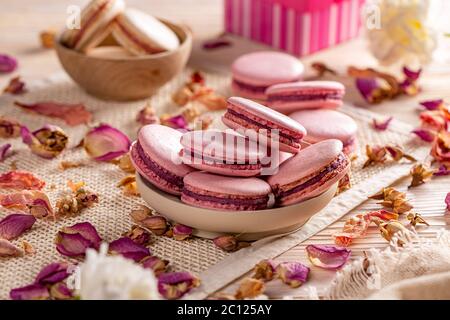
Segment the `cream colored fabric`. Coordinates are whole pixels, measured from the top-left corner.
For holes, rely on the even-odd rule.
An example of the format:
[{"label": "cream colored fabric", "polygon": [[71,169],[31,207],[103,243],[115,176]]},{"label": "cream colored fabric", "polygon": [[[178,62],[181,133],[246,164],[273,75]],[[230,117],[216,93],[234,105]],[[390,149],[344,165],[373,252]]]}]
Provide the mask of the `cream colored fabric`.
[{"label": "cream colored fabric", "polygon": [[403,248],[399,248],[393,245],[384,250],[370,250],[366,258],[361,258],[354,261],[337,274],[333,283],[330,287],[326,298],[331,299],[450,299],[450,232],[444,230],[436,241],[430,242],[417,236]]},{"label": "cream colored fabric", "polygon": [[[0,259],[0,298],[6,298],[11,288],[31,283],[39,269],[51,262],[65,259],[55,251],[54,238],[58,230],[64,226],[87,220],[96,226],[101,236],[107,241],[112,241],[128,230],[132,224],[129,214],[130,210],[143,202],[140,198],[124,196],[116,184],[126,175],[112,164],[89,162],[87,166],[62,172],[58,168],[60,161],[86,159],[86,155],[81,148],[66,150],[58,159],[48,160],[32,155],[26,146],[17,139],[9,140],[17,153],[0,164],[0,172],[6,172],[15,161],[19,169],[29,170],[47,181],[46,191],[53,205],[69,179],[76,181],[83,180],[89,188],[99,193],[101,203],[73,218],[63,219],[55,223],[40,221],[28,232],[14,243],[20,246],[20,240],[26,240],[36,249],[36,253],[22,258]],[[274,237],[256,242],[251,247],[229,255],[218,248],[209,240],[196,238],[186,242],[178,241],[164,237],[157,237],[151,247],[154,253],[170,261],[173,270],[185,270],[193,272],[202,279],[202,285],[189,297],[202,299],[250,270],[259,259],[275,257],[300,243],[323,229],[366,200],[368,195],[408,174],[410,167],[409,163],[376,166],[361,170],[365,158],[363,150],[362,155],[353,163],[352,189],[336,197],[328,207],[315,216],[301,229],[285,237]],[[34,130],[47,123],[59,125],[69,134],[71,147],[77,145],[87,130],[86,126],[69,127],[61,121],[25,112],[12,104],[14,100],[29,103],[41,101],[76,102],[84,103],[94,116],[94,122],[106,122],[122,130],[134,140],[138,127],[134,117],[147,101],[124,103],[102,101],[86,94],[62,73],[37,83],[27,83],[30,92],[22,96],[0,95],[1,114],[17,119]],[[394,120],[389,129],[383,132],[374,131],[371,124],[375,115],[369,111],[348,106],[344,106],[341,110],[354,118],[359,127],[358,139],[361,151],[368,144],[382,144],[393,143],[405,146],[406,150],[419,159],[425,156],[428,148],[410,136],[411,127]],[[160,90],[158,94],[149,100],[159,115],[175,111],[179,108],[171,102],[171,95],[189,77],[188,71]],[[206,83],[227,96],[231,95],[229,89],[230,77],[226,74],[206,73]],[[215,125],[219,126],[221,112],[217,111]],[[0,219],[8,214],[7,210],[0,208]]]}]

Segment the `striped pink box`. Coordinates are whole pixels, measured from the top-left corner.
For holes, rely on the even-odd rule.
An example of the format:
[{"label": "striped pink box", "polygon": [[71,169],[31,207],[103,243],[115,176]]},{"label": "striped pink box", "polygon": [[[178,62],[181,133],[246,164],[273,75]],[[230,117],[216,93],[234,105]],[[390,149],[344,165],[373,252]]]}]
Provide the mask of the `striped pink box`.
[{"label": "striped pink box", "polygon": [[298,56],[303,56],[343,42],[357,36],[361,26],[361,11],[365,0],[225,0],[225,31],[257,41],[288,52]]}]

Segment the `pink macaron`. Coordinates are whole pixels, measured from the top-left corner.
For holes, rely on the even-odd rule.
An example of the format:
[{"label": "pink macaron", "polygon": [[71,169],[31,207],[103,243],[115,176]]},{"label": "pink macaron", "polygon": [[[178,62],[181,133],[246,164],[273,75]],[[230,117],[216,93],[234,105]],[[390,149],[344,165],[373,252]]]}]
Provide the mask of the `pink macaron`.
[{"label": "pink macaron", "polygon": [[247,177],[259,175],[262,169],[261,159],[264,155],[256,144],[251,142],[248,138],[229,131],[225,132],[216,130],[199,131],[186,132],[181,139],[181,143],[183,147],[181,154],[184,163],[197,169],[213,173],[230,176],[234,176]]},{"label": "pink macaron", "polygon": [[349,155],[356,152],[358,143],[356,135],[358,128],[356,123],[350,116],[332,109],[312,109],[294,112],[290,116],[291,118],[297,121],[304,126],[308,133],[308,135],[304,137],[303,141],[310,144],[314,144],[321,141],[329,139],[335,139],[340,140],[343,144],[343,150],[345,154]]},{"label": "pink macaron", "polygon": [[125,2],[122,0],[92,0],[82,11],[80,17],[80,26],[78,27],[65,29],[61,35],[61,41],[66,47],[81,51],[85,51],[96,46],[98,44],[111,32],[114,19],[125,9]]},{"label": "pink macaron", "polygon": [[203,172],[194,172],[185,176],[184,181],[184,186],[181,199],[184,203],[195,206],[209,209],[233,211],[260,210],[267,208],[271,189],[268,183],[260,179],[252,177],[248,178],[243,178],[224,176]]},{"label": "pink macaron", "polygon": [[342,105],[342,100],[345,93],[345,88],[343,84],[333,81],[301,81],[299,82],[287,83],[274,85],[268,88],[265,93],[267,96],[267,105],[276,110],[283,113],[289,113],[298,110],[316,108],[336,108]]},{"label": "pink macaron", "polygon": [[283,206],[301,202],[319,195],[324,192],[346,175],[350,167],[350,161],[342,151],[342,141],[332,139],[320,142],[302,150],[297,154],[281,164],[279,168],[278,173],[270,177],[267,181],[270,184],[275,195],[277,204]]},{"label": "pink macaron", "polygon": [[[222,121],[229,127],[236,130],[240,133],[254,139],[255,135],[250,135],[250,133],[257,133],[257,136],[264,136],[269,144],[275,137],[272,131],[277,130],[279,139],[279,150],[296,154],[301,148],[300,142],[306,134],[305,128],[296,121],[288,117],[265,106],[251,100],[239,97],[232,97],[228,99],[227,111],[222,118]],[[249,129],[251,131],[245,131]]]},{"label": "pink macaron", "polygon": [[155,124],[142,127],[139,132],[137,141],[132,145],[131,152],[131,159],[137,171],[147,180],[160,189],[169,193],[177,195],[181,194],[183,187],[183,180],[184,176],[191,172],[195,171],[195,169],[182,163],[179,154],[182,148],[180,141],[182,133],[169,127]]},{"label": "pink macaron", "polygon": [[235,95],[262,101],[266,98],[265,91],[269,86],[276,84],[296,81],[300,80],[304,71],[303,64],[296,58],[290,55],[283,53],[271,51],[264,51],[246,54],[241,56],[232,63],[232,89]]}]

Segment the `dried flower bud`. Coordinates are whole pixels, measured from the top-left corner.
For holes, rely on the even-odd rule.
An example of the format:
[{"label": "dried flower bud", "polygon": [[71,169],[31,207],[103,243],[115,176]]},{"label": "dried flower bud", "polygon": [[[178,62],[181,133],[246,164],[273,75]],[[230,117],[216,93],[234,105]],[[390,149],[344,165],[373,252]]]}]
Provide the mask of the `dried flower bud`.
[{"label": "dried flower bud", "polygon": [[200,281],[198,278],[187,272],[174,272],[170,273],[165,273],[161,274],[158,278],[158,289],[160,294],[167,299],[178,299],[182,297],[192,289],[200,285]]},{"label": "dried flower bud", "polygon": [[296,288],[302,285],[307,280],[309,273],[310,269],[301,263],[299,262],[283,262],[278,265],[276,269],[276,273],[277,277],[281,279],[285,283],[289,285],[293,288]]},{"label": "dried flower bud", "polygon": [[394,235],[397,241],[396,242],[397,245],[402,246],[406,243],[409,238],[410,231],[404,226],[400,222],[393,220],[386,222],[379,222],[375,221],[378,225],[381,234],[387,241],[392,242],[390,241],[394,239]]},{"label": "dried flower bud", "polygon": [[137,196],[140,194],[139,193],[137,189],[136,179],[135,175],[128,175],[119,182],[117,186],[122,188],[124,194],[128,196]]},{"label": "dried flower bud", "polygon": [[418,161],[413,157],[412,156],[405,153],[401,147],[389,145],[385,147],[388,152],[394,161],[398,161],[404,158],[413,162],[414,162]]},{"label": "dried flower bud", "polygon": [[257,264],[255,265],[253,278],[257,279],[261,279],[264,281],[270,281],[273,279],[276,267],[276,265],[273,260],[264,259],[266,260],[262,260]]},{"label": "dried flower bud", "polygon": [[35,154],[41,157],[49,159],[57,156],[65,149],[68,142],[68,137],[64,131],[60,127],[49,125],[44,126],[44,127],[33,132],[30,132],[27,127],[22,126],[21,131],[22,141],[29,146],[30,150]]},{"label": "dried flower bud", "polygon": [[265,289],[265,285],[263,281],[258,279],[252,278],[246,278],[241,281],[241,282],[238,289],[237,290],[235,296],[236,299],[239,299],[254,298],[264,293]]},{"label": "dried flower bud", "polygon": [[414,166],[413,167],[410,172],[412,179],[411,184],[407,187],[409,188],[418,186],[424,183],[428,180],[433,176],[433,171],[423,164],[418,164]]},{"label": "dried flower bud", "polygon": [[411,224],[414,228],[417,224],[424,224],[428,226],[430,225],[425,221],[425,220],[419,213],[411,212],[407,214],[407,218],[410,222],[410,226]]},{"label": "dried flower bud", "polygon": [[173,234],[173,238],[176,240],[180,240],[180,241],[188,239],[192,235],[193,229],[190,227],[180,224],[179,225],[178,223],[174,225],[172,229]]},{"label": "dried flower bud", "polygon": [[149,243],[151,238],[151,234],[146,230],[139,226],[134,225],[136,226],[132,226],[131,230],[123,234],[124,237],[128,237],[136,243],[140,245],[145,245]]},{"label": "dried flower bud", "polygon": [[0,138],[14,138],[19,136],[20,134],[20,130],[21,126],[20,123],[14,120],[6,118],[2,116],[0,116]]},{"label": "dried flower bud", "polygon": [[25,92],[26,92],[25,86],[25,82],[23,82],[19,76],[12,78],[6,87],[4,88],[3,93],[7,93],[15,95],[21,94]]},{"label": "dried flower bud", "polygon": [[161,274],[166,272],[169,262],[170,261],[161,259],[155,256],[150,256],[145,258],[141,261],[140,262],[144,268],[151,269],[152,269],[155,275],[158,276]]},{"label": "dried flower bud", "polygon": [[168,222],[166,218],[162,216],[156,216],[158,215],[153,216],[149,216],[139,222],[144,227],[148,229],[153,233],[158,236],[161,236],[165,234],[168,228]]},{"label": "dried flower bud", "polygon": [[135,173],[135,169],[133,164],[132,164],[129,152],[128,153],[120,157],[117,162],[118,167],[125,172],[130,173]]},{"label": "dried flower bud", "polygon": [[250,243],[242,241],[239,241],[235,236],[231,235],[223,235],[225,236],[220,236],[215,238],[213,241],[216,246],[227,252],[233,252],[238,250],[242,248],[250,246]]},{"label": "dried flower bud", "polygon": [[159,118],[156,114],[154,109],[147,102],[147,104],[144,108],[140,110],[136,117],[136,120],[139,124],[144,125],[154,124],[158,124],[160,123],[160,119]]},{"label": "dried flower bud", "polygon": [[376,146],[372,147],[368,145],[366,145],[366,154],[368,158],[366,162],[364,163],[363,168],[379,163],[383,163],[386,161],[386,157],[387,153],[386,148],[381,146]]},{"label": "dried flower bud", "polygon": [[141,205],[140,208],[136,209],[133,209],[130,214],[130,215],[134,222],[139,223],[145,219],[146,218],[153,215],[153,211],[149,208],[145,206]]}]

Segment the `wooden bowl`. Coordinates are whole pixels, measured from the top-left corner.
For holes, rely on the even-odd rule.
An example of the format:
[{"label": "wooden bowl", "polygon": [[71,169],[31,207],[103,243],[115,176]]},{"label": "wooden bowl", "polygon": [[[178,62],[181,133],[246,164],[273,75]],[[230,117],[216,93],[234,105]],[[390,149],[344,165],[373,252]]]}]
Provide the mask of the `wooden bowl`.
[{"label": "wooden bowl", "polygon": [[55,47],[59,59],[64,69],[73,80],[87,92],[99,98],[108,100],[127,101],[148,98],[154,94],[165,84],[181,72],[185,66],[190,56],[192,45],[192,35],[186,27],[173,24],[164,20],[160,20],[176,33],[180,40],[180,45],[176,50],[172,51],[149,55],[135,56],[101,57],[82,53],[68,48],[56,41]]}]

